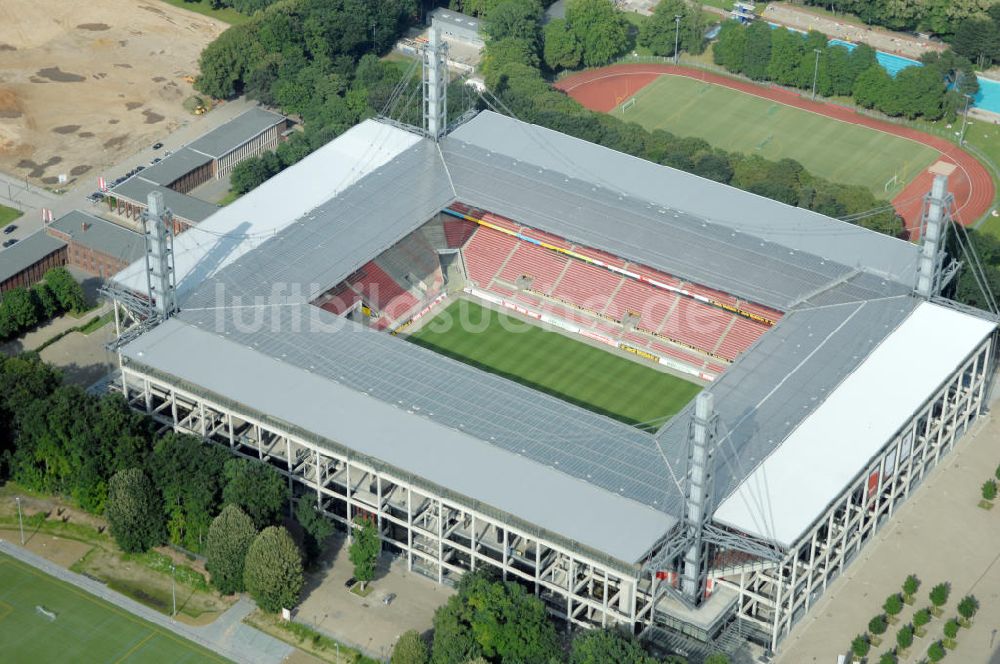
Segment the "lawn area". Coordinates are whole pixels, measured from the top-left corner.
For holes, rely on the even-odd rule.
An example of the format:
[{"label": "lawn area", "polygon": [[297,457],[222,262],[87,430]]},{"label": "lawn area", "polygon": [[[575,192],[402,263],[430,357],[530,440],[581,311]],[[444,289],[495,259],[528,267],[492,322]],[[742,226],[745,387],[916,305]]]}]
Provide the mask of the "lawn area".
[{"label": "lawn area", "polygon": [[223,22],[235,25],[247,21],[249,17],[229,7],[218,9],[213,9],[211,0],[196,0],[192,1],[184,0],[162,0],[171,5],[214,18]]},{"label": "lawn area", "polygon": [[24,214],[17,209],[2,205],[0,205],[0,228],[5,227]]},{"label": "lawn area", "polygon": [[[3,660],[11,662],[98,662],[226,662],[223,658],[127,612],[8,556],[0,555],[0,641],[3,645]],[[35,608],[41,607],[57,616],[51,621]]]},{"label": "lawn area", "polygon": [[[880,198],[892,196],[935,160],[937,152],[929,147],[868,128],[846,123],[719,86],[683,77],[664,75],[635,94],[636,104],[625,112],[613,111],[617,115],[651,129],[664,129],[680,136],[697,136],[722,149],[759,155],[772,160],[789,157],[797,160],[812,173],[838,183],[864,185]],[[897,184],[886,192],[885,185],[894,174],[899,176]]]},{"label": "lawn area", "polygon": [[630,424],[662,420],[675,414],[700,391],[700,387],[685,380],[556,333],[547,331],[464,299],[453,304],[408,339],[413,342],[469,364]]}]

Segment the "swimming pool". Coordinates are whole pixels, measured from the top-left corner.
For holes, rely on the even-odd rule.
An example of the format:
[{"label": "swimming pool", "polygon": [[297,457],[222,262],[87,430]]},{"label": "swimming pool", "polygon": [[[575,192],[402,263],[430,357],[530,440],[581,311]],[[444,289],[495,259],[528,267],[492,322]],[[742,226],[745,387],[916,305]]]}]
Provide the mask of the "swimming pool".
[{"label": "swimming pool", "polygon": [[997,81],[977,76],[979,84],[979,92],[975,95],[972,106],[987,111],[1000,114],[1000,81]]}]

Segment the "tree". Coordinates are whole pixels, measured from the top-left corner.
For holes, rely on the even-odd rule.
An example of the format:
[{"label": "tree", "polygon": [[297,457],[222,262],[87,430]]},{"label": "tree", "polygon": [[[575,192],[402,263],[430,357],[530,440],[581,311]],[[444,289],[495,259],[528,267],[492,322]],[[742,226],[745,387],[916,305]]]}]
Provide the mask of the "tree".
[{"label": "tree", "polygon": [[865,657],[868,653],[870,649],[870,644],[865,635],[858,635],[853,639],[851,647],[852,653],[859,659]]},{"label": "tree", "polygon": [[859,105],[866,108],[882,107],[889,96],[893,86],[893,80],[886,70],[879,65],[873,65],[859,75],[855,81],[853,91],[854,101]]},{"label": "tree", "polygon": [[783,28],[779,28],[774,31],[772,38],[771,58],[768,65],[768,78],[784,85],[799,85],[799,69],[804,51],[804,41],[799,33]]},{"label": "tree", "polygon": [[909,574],[903,582],[902,588],[904,596],[904,601],[908,604],[912,604],[914,596],[918,591],[921,583],[918,577],[914,574]]},{"label": "tree", "polygon": [[[639,45],[647,47],[656,55],[665,56],[673,56],[675,43],[679,41],[679,47],[683,50],[697,54],[704,50],[704,21],[700,7],[693,6],[685,0],[661,0],[654,10],[652,16],[641,25],[638,38]],[[680,26],[677,25],[677,16],[680,16]]]},{"label": "tree", "polygon": [[730,664],[730,658],[722,652],[717,652],[710,655],[704,660],[704,664]]},{"label": "tree", "polygon": [[982,19],[971,19],[961,22],[956,31],[952,43],[952,47],[956,53],[976,63],[979,67],[983,67],[995,60],[1000,50],[1000,34],[994,21]]},{"label": "tree", "polygon": [[306,498],[301,498],[296,505],[295,518],[304,531],[304,550],[307,566],[317,559],[327,542],[334,532],[333,524],[323,515],[312,501]]},{"label": "tree", "polygon": [[430,653],[426,642],[416,630],[408,630],[401,635],[394,646],[390,660],[391,664],[426,664],[429,660]]},{"label": "tree", "polygon": [[995,471],[995,476],[997,480],[1000,480],[1000,466],[998,466]]},{"label": "tree", "polygon": [[148,465],[152,478],[162,494],[167,520],[168,535],[172,543],[197,552],[201,550],[212,521],[220,506],[224,465],[231,458],[225,450],[188,435],[169,433],[157,441]]},{"label": "tree", "polygon": [[924,626],[930,622],[931,618],[930,609],[924,608],[915,612],[913,616],[912,623],[915,629],[916,634],[922,637],[925,633]]},{"label": "tree", "polygon": [[276,523],[282,508],[287,498],[288,489],[284,478],[272,467],[262,462],[243,459],[231,459],[225,462],[223,473],[225,484],[223,490],[223,503],[239,505],[259,529]]},{"label": "tree", "polygon": [[874,636],[880,636],[886,632],[888,626],[884,615],[880,614],[870,620],[868,624],[868,629]]},{"label": "tree", "polygon": [[997,485],[996,481],[991,479],[986,481],[982,486],[981,489],[982,496],[984,500],[991,501],[995,499],[997,494]]},{"label": "tree", "polygon": [[140,468],[130,468],[116,473],[110,480],[108,487],[108,499],[105,515],[109,524],[110,531],[116,542],[123,551],[130,553],[143,552],[161,543],[164,535],[162,508],[154,487]]},{"label": "tree", "polygon": [[50,286],[44,282],[40,282],[31,289],[32,294],[36,311],[43,320],[51,319],[61,311],[61,306]]},{"label": "tree", "polygon": [[978,611],[979,605],[978,600],[972,595],[967,595],[960,600],[957,608],[958,612],[961,617],[963,626],[969,627],[972,619]]},{"label": "tree", "polygon": [[210,574],[212,584],[223,594],[231,594],[244,590],[244,570],[247,553],[257,533],[252,520],[236,505],[227,505],[212,522],[208,531],[206,551],[206,568]]},{"label": "tree", "polygon": [[608,63],[616,56],[624,52],[628,45],[628,31],[625,19],[610,0],[567,0],[566,20],[582,47],[582,61],[585,66],[600,66]]},{"label": "tree", "polygon": [[25,287],[16,287],[4,293],[0,302],[0,337],[7,338],[13,337],[34,326],[38,323],[38,314],[35,303],[30,292]]},{"label": "tree", "polygon": [[298,602],[303,583],[303,569],[299,550],[286,530],[282,527],[270,526],[261,531],[252,542],[247,552],[244,571],[244,586],[261,609],[273,613],[283,608],[293,608]]},{"label": "tree", "polygon": [[747,46],[747,35],[745,27],[736,21],[723,21],[716,43],[713,47],[713,59],[715,63],[722,66],[731,71],[740,72],[743,68]]},{"label": "tree", "polygon": [[479,570],[465,574],[459,581],[456,595],[436,611],[434,618],[434,639],[431,661],[435,664],[462,662],[481,656],[490,661],[535,662],[546,662],[560,653],[554,626],[549,620],[544,604],[537,598],[528,594],[521,585],[497,581],[490,570]]},{"label": "tree", "polygon": [[954,648],[956,644],[956,639],[959,629],[959,622],[955,619],[949,619],[945,624],[943,628],[943,632],[946,638],[945,644],[950,648]]},{"label": "tree", "polygon": [[45,283],[50,289],[63,310],[77,312],[84,311],[87,307],[85,296],[80,283],[75,280],[65,267],[55,267],[47,270],[43,277]]},{"label": "tree", "polygon": [[374,578],[377,561],[381,551],[381,542],[375,521],[360,515],[354,518],[353,540],[349,549],[349,557],[354,566],[354,577],[361,582],[361,589],[364,590],[366,584]]},{"label": "tree", "polygon": [[941,608],[947,603],[950,593],[950,583],[945,582],[936,585],[932,588],[929,594],[929,597],[933,605],[935,614],[940,616]]},{"label": "tree", "polygon": [[763,80],[767,78],[769,65],[771,60],[771,51],[772,29],[765,21],[754,21],[746,30],[746,36],[747,40],[742,69],[742,73],[754,80]]},{"label": "tree", "polygon": [[905,650],[911,646],[913,642],[913,628],[909,625],[904,625],[897,633],[896,638],[897,644],[901,650]]},{"label": "tree", "polygon": [[522,40],[537,48],[539,41],[539,26],[543,13],[543,9],[540,0],[502,0],[488,10],[483,19],[481,29],[488,39],[495,40],[510,38]]},{"label": "tree", "polygon": [[580,64],[582,51],[581,45],[575,34],[569,27],[564,19],[553,19],[544,26],[543,33],[544,37],[543,60],[548,67],[553,70],[576,68]]},{"label": "tree", "polygon": [[941,642],[937,641],[930,645],[927,652],[929,660],[933,662],[937,662],[944,658],[945,652]]},{"label": "tree", "polygon": [[611,629],[603,630],[590,630],[578,633],[572,643],[569,664],[604,664],[608,662],[614,662],[618,664],[656,664],[657,660],[649,655],[635,639]]},{"label": "tree", "polygon": [[889,652],[882,653],[878,661],[878,664],[898,664],[898,658],[894,652],[889,651]]}]

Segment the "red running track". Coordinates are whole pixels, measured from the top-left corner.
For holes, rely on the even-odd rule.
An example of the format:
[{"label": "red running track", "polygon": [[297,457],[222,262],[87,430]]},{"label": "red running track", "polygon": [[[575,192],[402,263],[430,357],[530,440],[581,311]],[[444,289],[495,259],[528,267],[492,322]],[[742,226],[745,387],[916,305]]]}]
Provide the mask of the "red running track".
[{"label": "red running track", "polygon": [[[954,164],[956,169],[949,179],[949,189],[955,197],[955,217],[965,225],[972,224],[990,210],[995,194],[992,178],[984,166],[969,154],[946,140],[909,128],[874,119],[843,106],[812,101],[783,88],[761,86],[697,69],[680,66],[635,64],[613,66],[574,74],[556,83],[555,87],[567,93],[587,108],[601,112],[609,112],[661,75],[682,76],[722,86],[842,121],[860,125],[924,144],[938,151],[941,160]],[[925,171],[906,186],[892,201],[913,238],[917,235],[923,195],[929,190],[933,176]]]}]

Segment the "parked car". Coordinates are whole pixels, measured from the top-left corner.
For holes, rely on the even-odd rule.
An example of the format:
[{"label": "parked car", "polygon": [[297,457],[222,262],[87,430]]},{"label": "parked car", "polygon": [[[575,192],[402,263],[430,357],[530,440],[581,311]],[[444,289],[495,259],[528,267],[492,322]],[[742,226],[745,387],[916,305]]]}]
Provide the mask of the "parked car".
[{"label": "parked car", "polygon": [[396,594],[394,593],[389,593],[383,598],[382,603],[387,606],[391,604],[392,601],[396,598]]},{"label": "parked car", "polygon": [[357,581],[355,577],[350,577],[345,583],[345,588],[351,589],[355,584]]},{"label": "parked car", "polygon": [[13,238],[3,241],[3,245],[2,243],[3,248],[7,248],[17,243],[19,239]]},{"label": "parked car", "polygon": [[162,148],[163,147],[163,143],[161,142],[157,142],[152,146],[154,150],[158,150]]},{"label": "parked car", "polygon": [[9,234],[15,231],[18,227],[14,224],[10,224],[3,229],[3,233],[5,234]]},{"label": "parked car", "polygon": [[161,160],[161,158],[160,157],[156,157],[150,162],[152,166],[152,164],[156,164],[160,162]]}]

